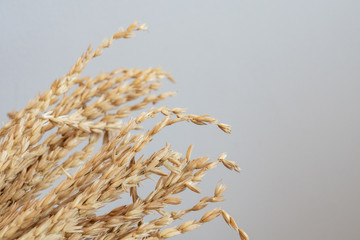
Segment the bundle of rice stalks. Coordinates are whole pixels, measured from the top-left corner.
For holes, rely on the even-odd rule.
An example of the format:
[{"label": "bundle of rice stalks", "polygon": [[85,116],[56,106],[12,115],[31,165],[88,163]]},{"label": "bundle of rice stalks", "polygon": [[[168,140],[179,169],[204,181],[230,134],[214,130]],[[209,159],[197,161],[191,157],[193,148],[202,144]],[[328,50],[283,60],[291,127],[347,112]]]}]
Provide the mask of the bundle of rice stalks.
[{"label": "bundle of rice stalks", "polygon": [[[211,161],[206,157],[191,159],[191,144],[184,157],[167,144],[161,149],[149,156],[139,156],[139,152],[152,141],[154,135],[166,127],[181,122],[189,122],[199,125],[214,124],[226,133],[230,133],[230,127],[207,115],[186,114],[183,109],[162,107],[152,108],[130,118],[130,114],[174,95],[171,91],[154,96],[153,92],[159,89],[163,78],[173,81],[169,74],[159,68],[139,69],[126,69],[120,68],[108,73],[102,73],[95,77],[80,77],[83,70],[92,59],[101,55],[103,50],[111,45],[113,40],[133,37],[135,31],[143,30],[147,27],[136,22],[124,30],[120,30],[94,50],[90,46],[67,74],[54,82],[49,89],[29,102],[25,108],[8,114],[10,121],[0,129],[0,239],[139,239],[164,239],[193,230],[219,216],[223,217],[227,224],[237,231],[242,239],[248,239],[229,214],[220,208],[215,208],[207,212],[198,220],[191,220],[170,227],[188,213],[201,210],[211,203],[223,201],[223,193],[227,187],[217,184],[213,195],[204,197],[191,208],[174,211],[167,211],[165,206],[181,204],[182,200],[177,194],[189,190],[199,195],[200,190],[196,185],[200,182],[207,171],[215,167],[220,163],[230,170],[239,171],[239,167],[232,161],[226,160],[226,155],[222,154],[217,160]],[[103,215],[97,215],[95,211],[127,194],[131,196],[131,202],[120,206]],[[145,197],[140,197],[138,192],[141,182],[151,178],[157,179],[155,186]],[[142,129],[142,123],[158,115],[163,116],[162,120],[149,129]],[[56,187],[53,183],[61,177],[65,178]],[[143,219],[150,215],[156,216],[147,222]],[[97,142],[103,143],[99,150],[95,151]],[[39,195],[49,188],[45,195]]]}]

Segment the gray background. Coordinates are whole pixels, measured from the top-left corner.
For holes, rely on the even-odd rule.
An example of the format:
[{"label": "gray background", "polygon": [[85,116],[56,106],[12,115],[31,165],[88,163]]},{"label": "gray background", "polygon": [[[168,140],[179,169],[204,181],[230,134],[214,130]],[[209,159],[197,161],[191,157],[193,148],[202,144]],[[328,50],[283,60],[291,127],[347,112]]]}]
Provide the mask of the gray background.
[{"label": "gray background", "polygon": [[[118,41],[100,57],[88,65],[85,74],[95,74],[101,71],[110,71],[119,66],[140,68],[161,66],[177,80],[176,84],[165,84],[163,90],[178,90],[178,96],[165,102],[169,106],[187,107],[189,113],[207,113],[233,126],[233,134],[229,136],[222,133],[215,127],[197,127],[185,124],[172,127],[161,133],[152,147],[162,146],[167,140],[177,150],[184,152],[190,143],[194,144],[194,156],[207,155],[214,158],[225,150],[231,160],[236,160],[243,170],[241,174],[231,173],[220,167],[212,171],[200,186],[209,195],[219,178],[230,187],[226,194],[227,201],[222,204],[253,239],[359,239],[360,216],[359,172],[360,166],[359,129],[360,47],[360,2],[354,0],[270,1],[260,0],[244,1],[155,1],[0,1],[0,71],[1,75],[0,104],[0,116],[6,121],[6,113],[13,109],[20,109],[35,95],[50,86],[51,82],[65,73],[91,42],[94,46],[121,27],[127,27],[134,19],[149,24],[149,31],[137,34],[135,39]],[[237,235],[220,218],[197,230],[174,239],[237,239]],[[187,207],[193,202],[191,197]]]}]

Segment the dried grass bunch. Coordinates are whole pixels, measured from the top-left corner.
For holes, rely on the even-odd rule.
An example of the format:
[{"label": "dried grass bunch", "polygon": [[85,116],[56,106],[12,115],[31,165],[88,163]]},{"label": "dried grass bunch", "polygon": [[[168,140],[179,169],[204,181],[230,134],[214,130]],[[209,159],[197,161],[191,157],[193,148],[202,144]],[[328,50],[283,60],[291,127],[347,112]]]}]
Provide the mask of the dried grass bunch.
[{"label": "dried grass bunch", "polygon": [[[217,160],[211,161],[206,157],[191,159],[191,145],[183,158],[168,145],[148,157],[138,157],[139,153],[161,129],[176,123],[186,121],[199,125],[214,124],[226,133],[230,133],[230,127],[207,115],[197,115],[185,114],[183,109],[162,107],[150,109],[132,118],[127,118],[131,113],[174,95],[170,92],[152,95],[161,85],[160,79],[165,78],[173,81],[169,74],[156,67],[144,70],[119,68],[109,73],[102,73],[95,77],[79,77],[85,66],[94,58],[101,55],[103,50],[111,45],[113,40],[133,37],[135,31],[144,30],[145,26],[135,22],[125,30],[120,30],[93,51],[90,46],[65,76],[55,81],[50,88],[28,103],[24,109],[9,113],[10,122],[0,128],[0,239],[6,240],[15,239],[164,239],[193,230],[221,215],[227,223],[238,232],[242,240],[249,239],[228,213],[219,208],[208,211],[198,220],[191,220],[175,226],[169,226],[189,212],[200,211],[210,203],[224,201],[223,194],[226,188],[221,183],[216,186],[213,196],[204,197],[191,208],[174,211],[166,211],[165,206],[181,204],[182,199],[177,195],[187,189],[200,194],[197,183],[201,181],[206,172],[221,163],[228,169],[239,171],[239,167],[234,162],[225,159],[226,155],[222,154]],[[125,194],[130,194],[132,202],[116,208],[106,214],[98,216],[95,212],[107,203],[117,200]],[[158,175],[156,186],[146,197],[138,197],[138,189],[140,182]],[[163,115],[162,120],[146,131],[140,131],[143,122],[158,115]],[[66,178],[40,199],[40,191],[51,187],[62,176]],[[102,147],[95,153],[96,142],[102,140]],[[144,217],[152,214],[156,217],[145,223]],[[83,149],[79,148],[81,143],[85,143]],[[77,167],[76,171],[69,173]]]}]

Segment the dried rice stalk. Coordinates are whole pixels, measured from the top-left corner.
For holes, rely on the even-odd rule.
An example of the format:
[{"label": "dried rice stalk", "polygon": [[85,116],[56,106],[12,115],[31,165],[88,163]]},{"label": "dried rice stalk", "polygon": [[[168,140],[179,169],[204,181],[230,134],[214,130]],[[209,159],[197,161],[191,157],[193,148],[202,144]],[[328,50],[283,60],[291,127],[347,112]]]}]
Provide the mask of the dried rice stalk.
[{"label": "dried rice stalk", "polygon": [[[48,90],[34,99],[22,110],[9,113],[10,122],[0,129],[0,238],[5,240],[18,239],[164,239],[193,230],[221,215],[228,224],[239,233],[241,239],[249,239],[244,231],[239,229],[235,221],[226,211],[216,208],[205,213],[200,220],[189,220],[177,226],[168,226],[190,212],[203,210],[209,203],[215,203],[225,200],[222,195],[226,188],[222,184],[217,185],[213,196],[203,198],[191,208],[170,212],[166,210],[165,206],[181,204],[182,200],[177,194],[189,190],[199,194],[200,190],[196,185],[201,181],[206,172],[221,163],[230,170],[240,171],[236,163],[225,159],[227,155],[223,154],[213,163],[206,156],[191,160],[191,144],[184,159],[168,145],[148,157],[138,157],[139,153],[153,138],[160,131],[166,127],[176,123],[185,121],[200,125],[215,124],[226,133],[230,133],[230,126],[207,115],[184,114],[184,109],[163,107],[147,110],[130,119],[125,119],[132,113],[174,95],[174,93],[168,92],[157,95],[151,94],[160,88],[162,77],[173,81],[170,75],[159,68],[151,68],[143,70],[118,68],[109,73],[102,73],[94,78],[80,76],[85,66],[94,58],[102,54],[103,49],[108,48],[116,39],[133,37],[135,31],[147,29],[145,25],[134,22],[125,30],[120,30],[94,50],[90,46],[65,76],[55,81]],[[94,211],[128,193],[132,196],[132,203],[122,205],[103,215],[97,216]],[[160,177],[151,193],[144,197],[138,196],[139,187],[142,182],[155,176]],[[146,131],[139,131],[143,122],[160,114],[164,116],[162,120]],[[39,192],[52,186],[55,180],[64,174],[67,178],[40,199],[36,199]],[[100,150],[95,153],[95,144],[103,138],[103,144]],[[144,217],[154,214],[154,219],[144,224]],[[80,150],[71,152],[86,140],[87,144]],[[69,170],[79,167],[73,175]]]}]

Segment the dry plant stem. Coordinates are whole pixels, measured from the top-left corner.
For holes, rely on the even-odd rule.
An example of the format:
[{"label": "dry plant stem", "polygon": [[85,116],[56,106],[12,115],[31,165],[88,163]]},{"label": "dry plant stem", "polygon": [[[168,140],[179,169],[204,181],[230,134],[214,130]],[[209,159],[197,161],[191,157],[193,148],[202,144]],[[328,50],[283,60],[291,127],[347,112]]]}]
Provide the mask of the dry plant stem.
[{"label": "dry plant stem", "polygon": [[[193,230],[221,215],[230,226],[237,231],[242,240],[248,239],[247,235],[238,227],[235,221],[226,211],[216,208],[207,212],[198,221],[194,220],[187,221],[178,226],[166,228],[172,223],[190,212],[203,210],[209,203],[224,201],[222,195],[226,188],[222,184],[217,184],[213,197],[204,197],[192,208],[171,212],[165,210],[166,205],[181,205],[182,199],[176,195],[186,190],[199,194],[200,190],[197,185],[202,179],[206,172],[221,163],[228,169],[236,171],[240,170],[236,163],[226,159],[226,154],[222,154],[216,161],[210,162],[208,157],[202,157],[191,160],[192,144],[183,159],[180,154],[172,150],[168,144],[163,148],[148,157],[137,157],[140,151],[150,143],[155,135],[164,128],[175,123],[187,121],[199,125],[215,124],[226,133],[231,133],[230,126],[207,115],[184,114],[184,109],[161,107],[140,113],[137,117],[124,122],[122,120],[134,112],[174,95],[174,93],[167,92],[156,95],[151,93],[161,87],[159,79],[166,78],[173,81],[169,74],[158,68],[149,68],[144,70],[119,68],[107,73],[102,73],[94,78],[80,76],[85,66],[94,58],[101,55],[103,49],[108,48],[115,39],[132,37],[137,30],[144,30],[145,26],[135,22],[125,30],[121,30],[105,41],[93,51],[90,46],[65,76],[55,81],[49,89],[34,99],[22,110],[9,113],[11,121],[0,129],[0,238],[5,240],[16,239],[28,240],[33,239],[68,239],[72,240],[89,239],[164,239]],[[123,205],[104,215],[96,216],[95,211],[108,203],[121,198],[125,194],[130,194],[133,203]],[[152,192],[142,198],[138,196],[139,187],[143,181],[154,176],[160,176]],[[142,122],[155,117],[160,113],[166,117],[145,132],[140,132]],[[66,175],[66,179],[40,199],[34,199],[40,191],[49,187],[62,175]],[[96,143],[102,139],[103,144],[100,150],[93,156]],[[160,214],[148,223],[143,222],[147,215]],[[80,151],[71,152],[84,141],[88,141]],[[72,175],[67,170],[79,166],[78,170]]]}]

